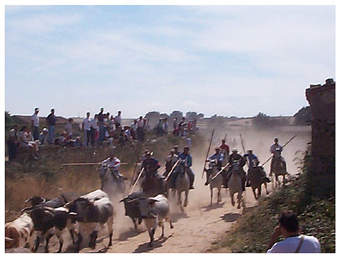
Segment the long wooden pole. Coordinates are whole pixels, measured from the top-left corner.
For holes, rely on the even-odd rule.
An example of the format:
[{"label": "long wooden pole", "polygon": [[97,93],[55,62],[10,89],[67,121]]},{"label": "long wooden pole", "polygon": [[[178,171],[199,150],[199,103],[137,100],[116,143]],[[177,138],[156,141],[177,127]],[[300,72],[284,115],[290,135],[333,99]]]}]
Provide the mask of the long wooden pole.
[{"label": "long wooden pole", "polygon": [[[244,154],[246,154],[245,147],[243,141],[242,136],[240,133],[240,137],[243,150]],[[249,170],[250,164],[248,164],[248,160],[246,157],[246,163],[248,167]]]},{"label": "long wooden pole", "polygon": [[143,143],[141,143],[140,149],[139,149],[137,157],[137,160],[134,167],[133,173],[130,184],[130,188],[132,185],[132,184],[135,174],[136,170],[140,155],[142,149]]},{"label": "long wooden pole", "polygon": [[[283,148],[289,144],[297,135],[294,136],[281,147]],[[268,161],[272,159],[272,156],[268,158],[261,166],[264,166]]]},{"label": "long wooden pole", "polygon": [[139,174],[129,194],[130,195],[132,193],[138,181],[144,170],[144,169],[143,167]]},{"label": "long wooden pole", "polygon": [[165,180],[164,181],[166,182],[172,173],[174,169],[177,165],[179,161],[178,159],[175,164],[174,164],[172,168],[168,174]]},{"label": "long wooden pole", "polygon": [[223,172],[223,170],[230,164],[228,163],[223,167],[222,167],[220,171],[213,177],[212,178],[211,180],[214,180],[219,174]]},{"label": "long wooden pole", "polygon": [[205,160],[204,161],[204,165],[202,173],[202,179],[204,175],[206,161],[208,157],[209,154],[212,141],[215,129],[213,129],[211,136],[211,137],[208,149]]},{"label": "long wooden pole", "polygon": [[[66,163],[61,165],[64,166],[85,166],[96,165],[100,165],[103,163],[101,162],[99,163]],[[129,163],[121,163],[121,165],[126,165]]]}]

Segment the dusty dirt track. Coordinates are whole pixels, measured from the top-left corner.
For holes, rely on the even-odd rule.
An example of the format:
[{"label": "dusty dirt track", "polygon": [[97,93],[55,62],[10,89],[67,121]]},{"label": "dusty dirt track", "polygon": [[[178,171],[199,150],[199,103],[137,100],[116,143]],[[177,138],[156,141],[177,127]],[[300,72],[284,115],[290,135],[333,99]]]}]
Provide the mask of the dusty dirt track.
[{"label": "dusty dirt track", "polygon": [[[124,209],[123,204],[117,204],[117,215],[114,225],[113,245],[107,249],[108,240],[105,228],[100,232],[96,248],[92,249],[85,247],[81,249],[80,253],[96,253],[100,252],[115,253],[141,253],[145,252],[156,253],[199,253],[208,251],[212,243],[220,238],[223,233],[229,230],[236,221],[242,214],[242,210],[232,206],[230,201],[229,192],[223,190],[222,197],[222,203],[216,205],[216,197],[214,194],[213,205],[209,207],[210,201],[210,192],[209,188],[204,186],[204,179],[201,179],[201,175],[197,175],[195,183],[195,189],[190,191],[189,198],[189,204],[184,213],[180,212],[176,205],[172,204],[172,214],[174,228],[170,229],[169,223],[165,222],[165,237],[160,240],[161,228],[158,227],[155,234],[155,242],[152,248],[148,247],[149,237],[143,222],[136,231],[130,218],[124,216]],[[251,189],[247,188],[245,199],[246,207],[250,207],[256,204],[252,195]],[[63,235],[67,239],[63,248],[63,252],[73,252],[74,248],[70,240],[68,232]],[[50,244],[50,252],[57,252],[59,245],[57,239],[53,237]],[[40,245],[39,252],[43,252],[43,247]]]}]

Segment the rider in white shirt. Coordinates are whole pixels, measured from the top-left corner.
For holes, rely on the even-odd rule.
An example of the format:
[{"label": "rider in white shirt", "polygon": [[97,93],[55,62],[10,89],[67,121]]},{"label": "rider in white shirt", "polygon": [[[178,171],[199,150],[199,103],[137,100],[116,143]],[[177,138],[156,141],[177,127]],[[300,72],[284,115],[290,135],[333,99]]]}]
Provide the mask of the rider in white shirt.
[{"label": "rider in white shirt", "polygon": [[109,158],[105,159],[102,163],[102,166],[106,166],[107,167],[112,171],[114,176],[116,176],[117,179],[126,179],[123,175],[119,173],[119,168],[121,164],[121,161],[116,157],[115,157],[114,153],[111,153]]},{"label": "rider in white shirt", "polygon": [[283,164],[285,172],[286,170],[287,172],[286,163],[284,159],[281,155],[281,154],[283,150],[283,148],[280,144],[279,146],[278,140],[279,142],[278,138],[275,138],[274,140],[274,144],[270,147],[270,151],[272,154],[273,155],[271,161],[270,168],[270,172],[269,176],[273,175],[272,174],[273,167],[274,161],[273,163],[274,159],[274,156],[276,151],[279,151],[280,153],[281,158],[280,156],[280,158]]}]

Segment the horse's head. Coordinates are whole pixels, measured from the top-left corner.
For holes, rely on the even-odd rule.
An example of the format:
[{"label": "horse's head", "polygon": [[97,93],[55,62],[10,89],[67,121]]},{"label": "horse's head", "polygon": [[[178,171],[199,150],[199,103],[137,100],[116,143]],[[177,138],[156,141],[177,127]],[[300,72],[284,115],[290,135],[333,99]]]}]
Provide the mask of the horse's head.
[{"label": "horse's head", "polygon": [[187,161],[187,159],[179,159],[178,166],[177,164],[176,170],[177,170],[179,174],[183,175],[185,172]]},{"label": "horse's head", "polygon": [[216,159],[212,159],[214,160],[210,160],[209,163],[209,169],[211,169],[216,166],[218,165],[218,160]]},{"label": "horse's head", "polygon": [[105,180],[106,176],[106,172],[108,169],[107,165],[103,165],[97,169],[99,170],[99,175],[102,180]]},{"label": "horse's head", "polygon": [[240,169],[240,161],[238,160],[234,160],[232,166],[232,173],[239,173]]}]

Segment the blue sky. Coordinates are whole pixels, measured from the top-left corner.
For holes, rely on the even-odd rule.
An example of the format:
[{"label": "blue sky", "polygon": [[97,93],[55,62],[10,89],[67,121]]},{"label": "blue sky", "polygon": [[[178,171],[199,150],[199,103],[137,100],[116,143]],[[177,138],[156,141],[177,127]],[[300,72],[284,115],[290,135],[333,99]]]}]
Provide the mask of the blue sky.
[{"label": "blue sky", "polygon": [[335,6],[5,6],[5,110],[13,114],[31,114],[37,105],[40,109],[40,116],[46,116],[52,107],[56,109],[56,114],[64,116],[84,116],[86,112],[97,113],[102,106],[113,114],[122,109],[123,117],[136,117],[155,110],[169,114],[174,110],[202,112],[206,116],[214,115],[246,117],[262,112],[272,116],[283,115],[292,115],[308,104],[305,98],[305,90],[311,83],[323,83],[326,78],[335,77]]}]

